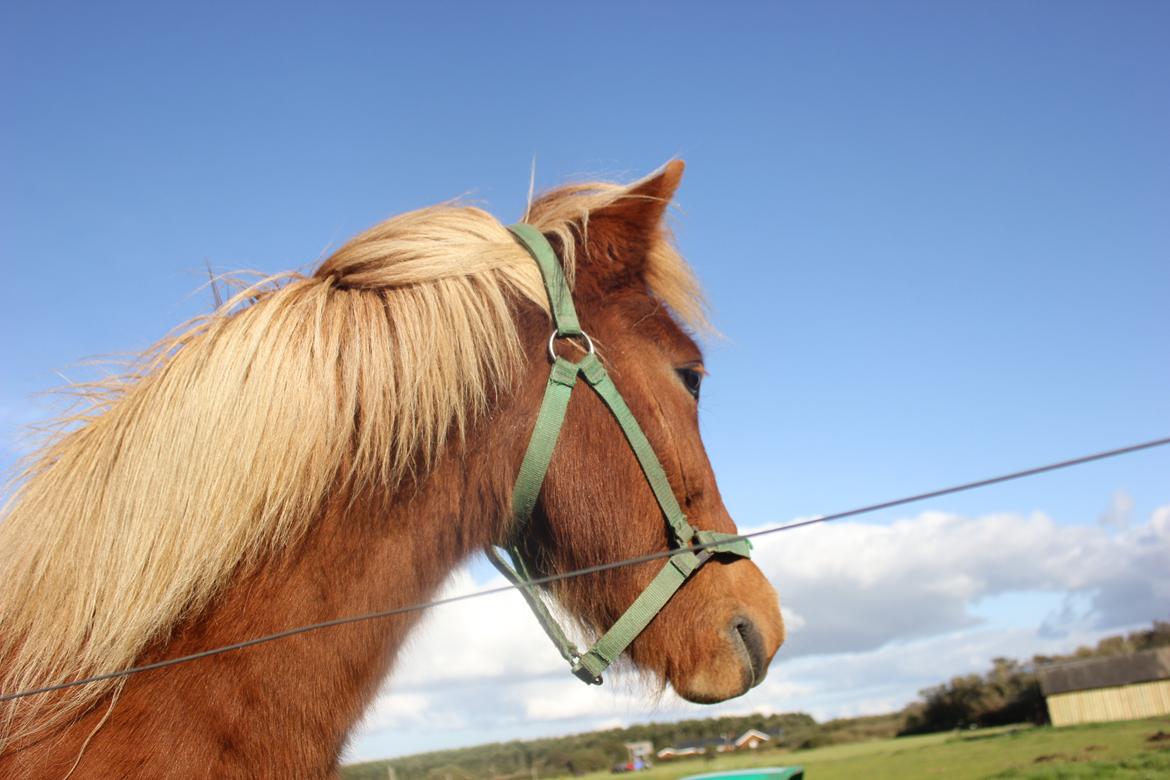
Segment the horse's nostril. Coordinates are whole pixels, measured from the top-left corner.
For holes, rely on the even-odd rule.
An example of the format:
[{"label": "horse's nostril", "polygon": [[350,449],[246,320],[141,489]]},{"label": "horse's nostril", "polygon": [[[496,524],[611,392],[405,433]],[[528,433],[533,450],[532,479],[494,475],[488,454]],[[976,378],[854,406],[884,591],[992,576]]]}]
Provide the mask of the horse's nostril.
[{"label": "horse's nostril", "polygon": [[733,638],[737,638],[745,651],[750,669],[750,681],[745,681],[751,688],[759,684],[767,674],[767,662],[763,639],[751,620],[743,617],[738,617],[733,620],[731,625]]}]

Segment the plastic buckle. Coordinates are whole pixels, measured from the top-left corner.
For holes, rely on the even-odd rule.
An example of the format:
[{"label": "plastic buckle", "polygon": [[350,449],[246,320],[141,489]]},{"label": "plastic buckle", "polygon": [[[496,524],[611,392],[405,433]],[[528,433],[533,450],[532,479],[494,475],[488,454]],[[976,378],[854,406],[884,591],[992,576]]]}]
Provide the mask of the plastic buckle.
[{"label": "plastic buckle", "polygon": [[582,664],[580,656],[575,656],[571,670],[574,675],[588,684],[593,685],[599,685],[603,684],[603,678],[599,675],[595,675]]}]

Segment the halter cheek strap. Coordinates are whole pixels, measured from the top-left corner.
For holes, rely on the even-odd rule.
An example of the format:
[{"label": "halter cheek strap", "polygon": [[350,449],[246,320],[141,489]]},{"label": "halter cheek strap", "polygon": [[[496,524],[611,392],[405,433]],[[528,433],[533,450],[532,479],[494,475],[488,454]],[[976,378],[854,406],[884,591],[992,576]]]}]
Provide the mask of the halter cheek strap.
[{"label": "halter cheek strap", "polygon": [[[513,519],[506,551],[510,564],[495,546],[486,550],[491,561],[520,591],[543,628],[579,679],[591,684],[601,684],[601,674],[647,626],[686,581],[716,552],[750,558],[750,542],[730,534],[695,530],[686,520],[652,447],[594,350],[592,343],[580,327],[569,288],[557,256],[545,237],[531,225],[519,224],[508,228],[537,261],[549,299],[554,325],[548,348],[552,365],[542,404],[514,487],[512,505]],[[671,546],[676,549],[656,576],[612,626],[583,654],[565,634],[532,583],[530,569],[516,540],[525,532],[540,492],[578,377],[597,393],[617,421],[654,494],[668,526]],[[555,346],[557,339],[579,339],[586,344],[586,355],[574,363],[556,353]],[[703,546],[698,553],[691,548],[695,544]]]}]

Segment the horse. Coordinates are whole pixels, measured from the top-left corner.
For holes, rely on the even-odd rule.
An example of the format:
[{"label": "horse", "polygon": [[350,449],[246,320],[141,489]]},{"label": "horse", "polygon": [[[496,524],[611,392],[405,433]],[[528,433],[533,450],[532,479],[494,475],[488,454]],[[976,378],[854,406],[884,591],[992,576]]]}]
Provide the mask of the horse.
[{"label": "horse", "polygon": [[[241,286],[223,305],[170,334],[119,376],[76,389],[85,402],[18,474],[0,522],[0,693],[7,694],[107,674],[333,618],[426,602],[458,564],[509,539],[514,485],[549,377],[551,303],[532,253],[497,218],[474,206],[453,201],[392,217],[349,240],[310,273],[287,273]],[[5,701],[0,712],[0,776],[18,778],[337,778],[341,752],[420,614],[412,611],[299,635],[186,663]],[[700,438],[697,401],[704,370],[696,336],[709,327],[697,279],[675,247],[665,217],[683,173],[676,160],[630,185],[595,182],[562,186],[530,201],[523,219],[554,251],[591,344],[660,460],[670,493],[695,527],[735,534]],[[657,574],[661,560],[605,569],[606,562],[670,551],[659,501],[603,399],[587,392],[573,398],[525,530],[515,542],[537,577],[598,567],[586,575],[546,583],[544,589],[590,635],[613,625]],[[630,664],[690,701],[710,703],[741,695],[760,681],[785,636],[777,594],[750,559],[716,554],[675,593],[626,650]],[[581,339],[565,339],[556,349],[579,356],[587,349]]]}]

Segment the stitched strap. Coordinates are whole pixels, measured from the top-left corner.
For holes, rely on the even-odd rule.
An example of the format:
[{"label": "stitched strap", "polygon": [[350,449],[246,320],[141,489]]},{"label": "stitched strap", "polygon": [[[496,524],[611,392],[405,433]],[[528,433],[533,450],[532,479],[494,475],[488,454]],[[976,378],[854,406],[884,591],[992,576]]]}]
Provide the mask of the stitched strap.
[{"label": "stitched strap", "polygon": [[651,445],[604,367],[594,354],[588,354],[579,361],[580,369],[586,380],[608,407],[621,428],[639,463],[672,531],[678,546],[686,546],[695,534],[677,501],[664,471]]},{"label": "stitched strap", "polygon": [[580,659],[572,668],[573,673],[586,682],[600,684],[602,672],[620,656],[634,639],[646,628],[689,577],[703,562],[690,550],[684,550],[673,555],[654,578],[614,624]]},{"label": "stitched strap", "polygon": [[551,312],[557,333],[562,336],[573,336],[580,335],[581,331],[570,290],[561,265],[553,249],[545,237],[534,227],[521,223],[507,228],[516,236],[537,262],[549,299]]},{"label": "stitched strap", "polygon": [[537,591],[536,587],[530,584],[531,577],[524,562],[521,554],[517,548],[509,547],[506,551],[511,559],[511,566],[495,548],[487,548],[488,558],[510,583],[517,586],[521,594],[532,610],[538,622],[565,660],[572,665],[578,663],[580,652],[572,641],[568,639]]},{"label": "stitched strap", "polygon": [[701,545],[707,554],[723,553],[750,558],[752,544],[750,540],[733,534],[709,531],[696,531],[694,540],[697,545]]},{"label": "stitched strap", "polygon": [[510,535],[513,540],[524,530],[534,508],[565,417],[572,390],[578,376],[578,365],[558,357],[552,367],[538,416],[515,483],[512,502],[513,523]]}]

